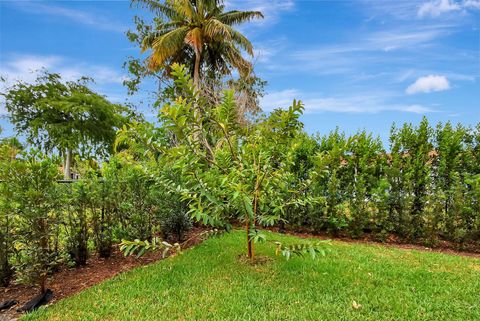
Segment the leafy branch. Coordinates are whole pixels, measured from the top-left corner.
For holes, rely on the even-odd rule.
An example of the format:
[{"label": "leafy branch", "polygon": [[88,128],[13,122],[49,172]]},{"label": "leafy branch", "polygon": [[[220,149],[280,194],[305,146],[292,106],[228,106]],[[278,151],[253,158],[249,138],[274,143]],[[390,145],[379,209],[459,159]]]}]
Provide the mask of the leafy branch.
[{"label": "leafy branch", "polygon": [[165,241],[158,237],[154,237],[151,241],[146,240],[142,240],[136,239],[132,241],[127,240],[123,240],[120,244],[120,251],[123,252],[124,256],[130,256],[136,254],[137,258],[141,257],[148,252],[153,252],[157,251],[162,250],[162,258],[164,258],[169,254],[173,252],[180,253],[185,246],[187,244],[195,238],[199,238],[203,240],[221,235],[226,232],[225,230],[214,229],[210,230],[204,231],[191,237],[185,241],[181,243],[176,242],[172,244]]},{"label": "leafy branch", "polygon": [[284,256],[288,260],[293,256],[298,256],[303,257],[308,254],[312,259],[316,259],[318,255],[325,256],[327,252],[331,250],[327,248],[326,249],[325,245],[331,245],[330,240],[326,240],[313,243],[310,242],[306,243],[295,244],[285,245],[281,242],[277,241],[274,241],[276,248],[275,254]]}]

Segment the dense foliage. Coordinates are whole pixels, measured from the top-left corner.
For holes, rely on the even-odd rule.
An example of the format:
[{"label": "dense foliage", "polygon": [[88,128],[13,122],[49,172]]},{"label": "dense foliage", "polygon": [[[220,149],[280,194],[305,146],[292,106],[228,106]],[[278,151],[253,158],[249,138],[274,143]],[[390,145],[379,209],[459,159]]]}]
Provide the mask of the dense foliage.
[{"label": "dense foliage", "polygon": [[362,131],[348,138],[336,131],[328,135],[318,138],[316,142],[317,160],[311,163],[324,175],[313,184],[310,192],[323,198],[324,202],[310,211],[307,216],[293,214],[290,221],[298,226],[306,227],[316,232],[324,230],[355,236],[371,233],[378,238],[383,240],[393,234],[406,241],[433,244],[440,240],[447,240],[461,245],[467,242],[474,242],[478,245],[480,238],[480,214],[478,192],[480,145],[479,146],[480,126],[473,128],[459,126],[455,128],[449,123],[432,128],[425,119],[417,126],[406,124],[399,128],[392,126],[389,151],[385,150],[380,141]]},{"label": "dense foliage", "polygon": [[26,136],[27,142],[49,153],[55,150],[65,157],[65,178],[70,180],[70,170],[73,154],[105,156],[111,152],[116,131],[132,117],[131,111],[124,106],[112,103],[102,96],[94,92],[87,86],[91,79],[87,78],[81,78],[76,81],[63,82],[60,75],[43,71],[32,84],[19,81],[15,83],[0,94],[4,99],[5,108],[9,113],[9,120],[18,132]]},{"label": "dense foliage", "polygon": [[[77,162],[77,171],[81,173],[81,179],[69,182],[61,181],[60,159],[49,157],[36,151],[23,152],[17,155],[15,150],[9,145],[2,145],[2,157],[0,161],[0,227],[1,231],[0,244],[1,263],[0,274],[2,284],[7,285],[14,275],[17,282],[34,285],[38,285],[41,291],[45,291],[47,277],[62,265],[84,265],[93,250],[103,257],[107,257],[111,254],[112,246],[125,238],[151,239],[159,229],[159,221],[166,220],[169,213],[174,217],[185,215],[185,211],[173,214],[174,209],[182,210],[183,203],[178,199],[176,205],[165,209],[162,200],[168,199],[161,189],[156,189],[149,176],[141,166],[130,162],[128,158],[118,155],[100,168],[93,162]],[[192,226],[187,216],[180,223],[173,219],[170,229],[162,229],[165,238],[180,238]]]},{"label": "dense foliage", "polygon": [[[319,233],[324,232],[355,237],[372,236],[379,240],[395,239],[404,241],[432,245],[445,240],[459,247],[480,249],[480,125],[474,128],[439,123],[434,129],[425,118],[417,127],[411,124],[391,127],[390,146],[385,147],[379,139],[364,131],[349,137],[338,130],[323,136],[311,136],[305,133],[300,119],[304,105],[294,101],[291,107],[258,117],[245,124],[238,115],[233,91],[224,91],[221,101],[215,104],[196,90],[186,68],[174,64],[172,71],[176,78],[174,85],[166,91],[167,101],[160,109],[158,126],[145,122],[131,122],[116,133],[115,154],[101,164],[93,160],[76,159],[75,168],[81,178],[67,184],[58,180],[62,161],[34,150],[20,151],[22,146],[12,139],[0,142],[0,281],[6,285],[14,276],[17,281],[38,285],[43,291],[48,275],[62,264],[84,265],[92,251],[108,258],[115,243],[134,244],[139,249],[160,236],[167,242],[182,242],[193,221],[219,229],[230,230],[233,225],[245,227],[248,256],[254,258],[254,242],[265,241],[265,234],[258,228],[268,226]],[[276,244],[272,245],[284,256],[323,253],[322,244]]]},{"label": "dense foliage", "polygon": [[[283,229],[304,230],[315,232],[326,232],[357,237],[369,234],[380,240],[396,237],[405,241],[434,245],[441,240],[451,241],[459,246],[477,246],[480,238],[478,197],[480,128],[454,127],[449,123],[432,128],[424,118],[418,126],[407,124],[399,128],[393,125],[388,149],[383,146],[381,140],[364,131],[349,137],[337,130],[325,136],[311,137],[303,132],[299,118],[303,106],[295,101],[288,110],[276,110],[267,117],[261,117],[246,125],[238,122],[232,92],[226,91],[220,104],[212,105],[195,91],[187,71],[183,67],[173,66],[173,73],[177,78],[173,98],[161,108],[160,117],[163,133],[171,136],[167,143],[158,138],[158,133],[137,126],[123,131],[122,135],[133,138],[130,143],[136,153],[143,149],[146,154],[155,155],[155,167],[166,188],[181,194],[188,203],[192,217],[208,225],[229,228],[232,224],[242,224],[247,229],[249,254],[253,257],[252,242],[265,239],[256,227],[278,225]],[[142,140],[135,137],[139,132],[145,135]]]}]

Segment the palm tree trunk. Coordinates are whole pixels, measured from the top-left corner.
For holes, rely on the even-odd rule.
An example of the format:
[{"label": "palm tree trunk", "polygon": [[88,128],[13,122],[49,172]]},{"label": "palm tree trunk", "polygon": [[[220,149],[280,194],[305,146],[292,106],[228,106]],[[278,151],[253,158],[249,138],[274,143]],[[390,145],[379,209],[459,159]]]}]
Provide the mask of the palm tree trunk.
[{"label": "palm tree trunk", "polygon": [[201,55],[199,50],[195,50],[195,58],[194,71],[194,75],[193,80],[196,91],[197,90],[199,89],[200,81],[200,69]]}]

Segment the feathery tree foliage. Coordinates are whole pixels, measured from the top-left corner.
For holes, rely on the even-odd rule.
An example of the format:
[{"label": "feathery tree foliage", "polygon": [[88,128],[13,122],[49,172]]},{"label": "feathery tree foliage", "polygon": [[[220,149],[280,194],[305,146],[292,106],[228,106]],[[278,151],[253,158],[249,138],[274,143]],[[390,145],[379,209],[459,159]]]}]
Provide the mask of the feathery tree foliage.
[{"label": "feathery tree foliage", "polygon": [[32,85],[19,81],[6,90],[2,95],[5,99],[5,107],[9,114],[9,119],[19,133],[26,136],[27,142],[42,149],[47,152],[57,149],[64,157],[65,179],[70,179],[70,169],[74,151],[84,155],[98,154],[96,155],[103,156],[111,152],[117,129],[127,122],[131,113],[127,107],[109,102],[106,98],[92,91],[87,86],[90,79],[82,78],[75,82],[63,82],[60,75],[43,71]]}]

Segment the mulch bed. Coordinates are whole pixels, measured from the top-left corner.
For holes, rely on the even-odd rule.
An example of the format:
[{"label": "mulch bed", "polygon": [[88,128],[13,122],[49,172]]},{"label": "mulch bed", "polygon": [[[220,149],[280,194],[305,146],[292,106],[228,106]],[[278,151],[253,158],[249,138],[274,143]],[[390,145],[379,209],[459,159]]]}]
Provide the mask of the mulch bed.
[{"label": "mulch bed", "polygon": [[[93,256],[88,260],[86,266],[75,268],[63,268],[52,276],[49,281],[47,287],[53,291],[54,296],[49,304],[54,303],[64,298],[72,295],[112,277],[134,268],[152,263],[161,259],[161,252],[151,252],[146,254],[140,258],[136,258],[136,256],[124,257],[116,246],[110,258],[105,259]],[[23,306],[26,302],[39,293],[37,288],[20,285],[12,285],[8,287],[0,287],[0,303],[7,300],[15,300],[19,302],[16,305],[5,311],[0,311],[0,320],[14,320],[22,315],[15,310]],[[194,228],[189,234],[187,238],[193,237],[184,247],[191,247],[201,242],[201,239],[194,237],[203,231],[199,228]]]}]

